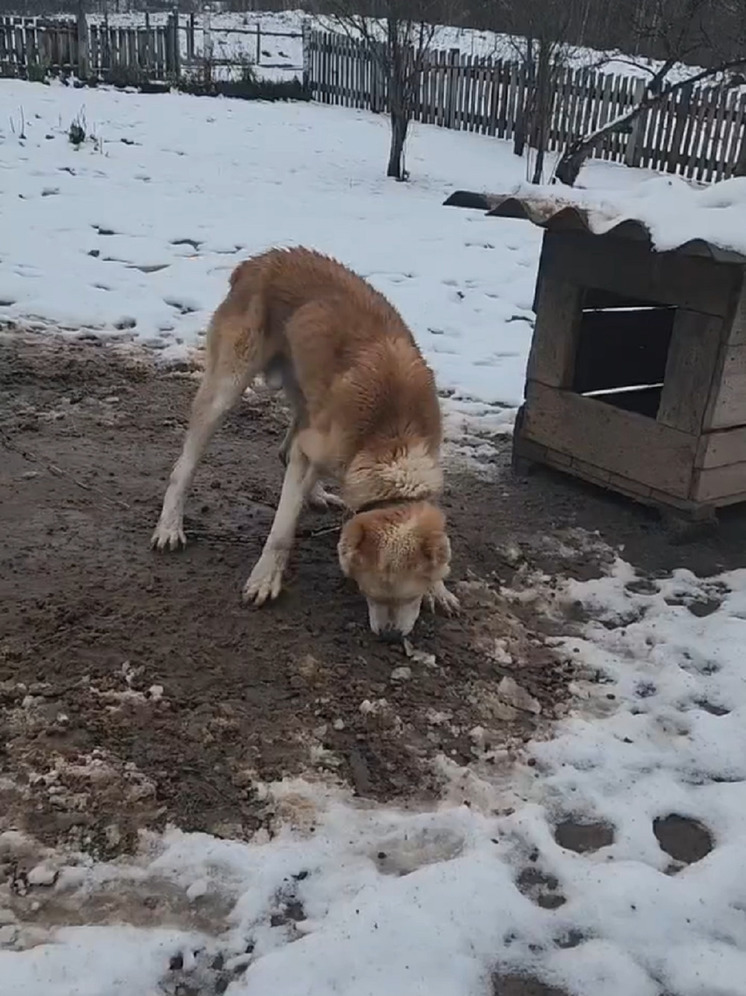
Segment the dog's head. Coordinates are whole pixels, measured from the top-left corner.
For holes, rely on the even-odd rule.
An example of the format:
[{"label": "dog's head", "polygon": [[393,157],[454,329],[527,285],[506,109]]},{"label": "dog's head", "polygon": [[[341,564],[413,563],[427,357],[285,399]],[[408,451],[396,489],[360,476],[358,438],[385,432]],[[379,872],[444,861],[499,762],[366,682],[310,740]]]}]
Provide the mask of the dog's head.
[{"label": "dog's head", "polygon": [[448,575],[451,553],[443,512],[427,502],[412,502],[373,509],[357,514],[343,527],[338,546],[340,566],[345,575],[355,580],[368,603],[370,625],[373,632],[385,639],[396,640],[409,634],[417,621],[423,597],[430,588]]}]

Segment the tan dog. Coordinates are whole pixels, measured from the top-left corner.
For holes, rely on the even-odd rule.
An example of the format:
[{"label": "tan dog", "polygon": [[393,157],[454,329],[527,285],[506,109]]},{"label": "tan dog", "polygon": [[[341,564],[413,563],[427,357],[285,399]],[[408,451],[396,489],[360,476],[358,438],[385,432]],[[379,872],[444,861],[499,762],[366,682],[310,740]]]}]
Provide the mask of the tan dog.
[{"label": "tan dog", "polygon": [[[342,571],[357,582],[368,603],[371,629],[384,638],[397,639],[411,632],[424,601],[450,612],[459,604],[443,583],[449,571],[450,551],[443,513],[430,502],[443,488],[439,456],[442,432],[440,411],[434,380],[401,316],[380,293],[338,262],[314,252],[299,248],[266,252],[239,265],[231,276],[229,293],[214,314],[206,339],[206,372],[196,396],[182,452],[173,470],[151,545],[161,550],[185,543],[182,508],[198,462],[221,419],[260,372],[274,387],[282,386],[293,409],[293,419],[280,451],[286,470],[276,514],[265,547],[246,584],[243,597],[258,605],[278,595],[304,501],[345,504],[355,514],[343,527],[337,550]],[[342,500],[323,491],[318,479],[330,475],[341,483]]]}]

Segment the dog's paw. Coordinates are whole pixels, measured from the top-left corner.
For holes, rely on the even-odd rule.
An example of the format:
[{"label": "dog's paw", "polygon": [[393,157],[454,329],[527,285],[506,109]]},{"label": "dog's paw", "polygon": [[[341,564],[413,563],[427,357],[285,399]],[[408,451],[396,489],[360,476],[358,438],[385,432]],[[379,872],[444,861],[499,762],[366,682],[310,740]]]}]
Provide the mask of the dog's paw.
[{"label": "dog's paw", "polygon": [[243,594],[243,600],[261,607],[266,601],[276,599],[281,590],[283,573],[287,557],[281,553],[264,552],[254,567],[244,587]]},{"label": "dog's paw", "polygon": [[424,596],[424,601],[427,608],[432,612],[439,610],[445,615],[450,616],[458,613],[460,606],[458,598],[451,592],[446,587],[441,581],[430,589]]},{"label": "dog's paw", "polygon": [[347,507],[344,501],[336,495],[327,491],[317,482],[312,490],[309,494],[307,499],[309,506],[318,510],[328,510],[331,508],[338,508],[343,509]]},{"label": "dog's paw", "polygon": [[186,539],[183,528],[183,524],[181,520],[173,522],[167,522],[162,519],[160,519],[151,537],[151,548],[157,550],[176,550],[186,545]]}]

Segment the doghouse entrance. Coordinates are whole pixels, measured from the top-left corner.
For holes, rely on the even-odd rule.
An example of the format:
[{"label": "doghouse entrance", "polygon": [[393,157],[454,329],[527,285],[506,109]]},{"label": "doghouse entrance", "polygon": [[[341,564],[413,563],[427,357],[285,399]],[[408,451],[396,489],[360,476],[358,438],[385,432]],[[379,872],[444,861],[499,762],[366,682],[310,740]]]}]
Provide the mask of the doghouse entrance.
[{"label": "doghouse entrance", "polygon": [[622,296],[604,290],[585,289],[583,297],[575,360],[572,390],[577,393],[628,411],[633,411],[655,419],[659,407],[676,308],[655,302]]}]

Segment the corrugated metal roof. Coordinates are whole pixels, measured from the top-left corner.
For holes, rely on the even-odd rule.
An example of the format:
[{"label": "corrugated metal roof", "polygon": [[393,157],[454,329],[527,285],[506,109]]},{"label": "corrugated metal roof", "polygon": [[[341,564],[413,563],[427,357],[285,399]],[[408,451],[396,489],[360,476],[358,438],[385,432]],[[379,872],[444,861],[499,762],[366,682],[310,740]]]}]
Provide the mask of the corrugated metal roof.
[{"label": "corrugated metal roof", "polygon": [[[612,219],[587,208],[548,198],[517,197],[513,195],[498,195],[459,190],[454,193],[445,201],[443,205],[481,210],[490,216],[529,220],[536,225],[550,231],[583,231],[593,235],[645,242],[653,248],[651,231],[643,221],[629,218]],[[719,262],[746,265],[746,256],[736,251],[722,248],[702,239],[691,239],[670,250],[684,255],[709,258]]]}]

